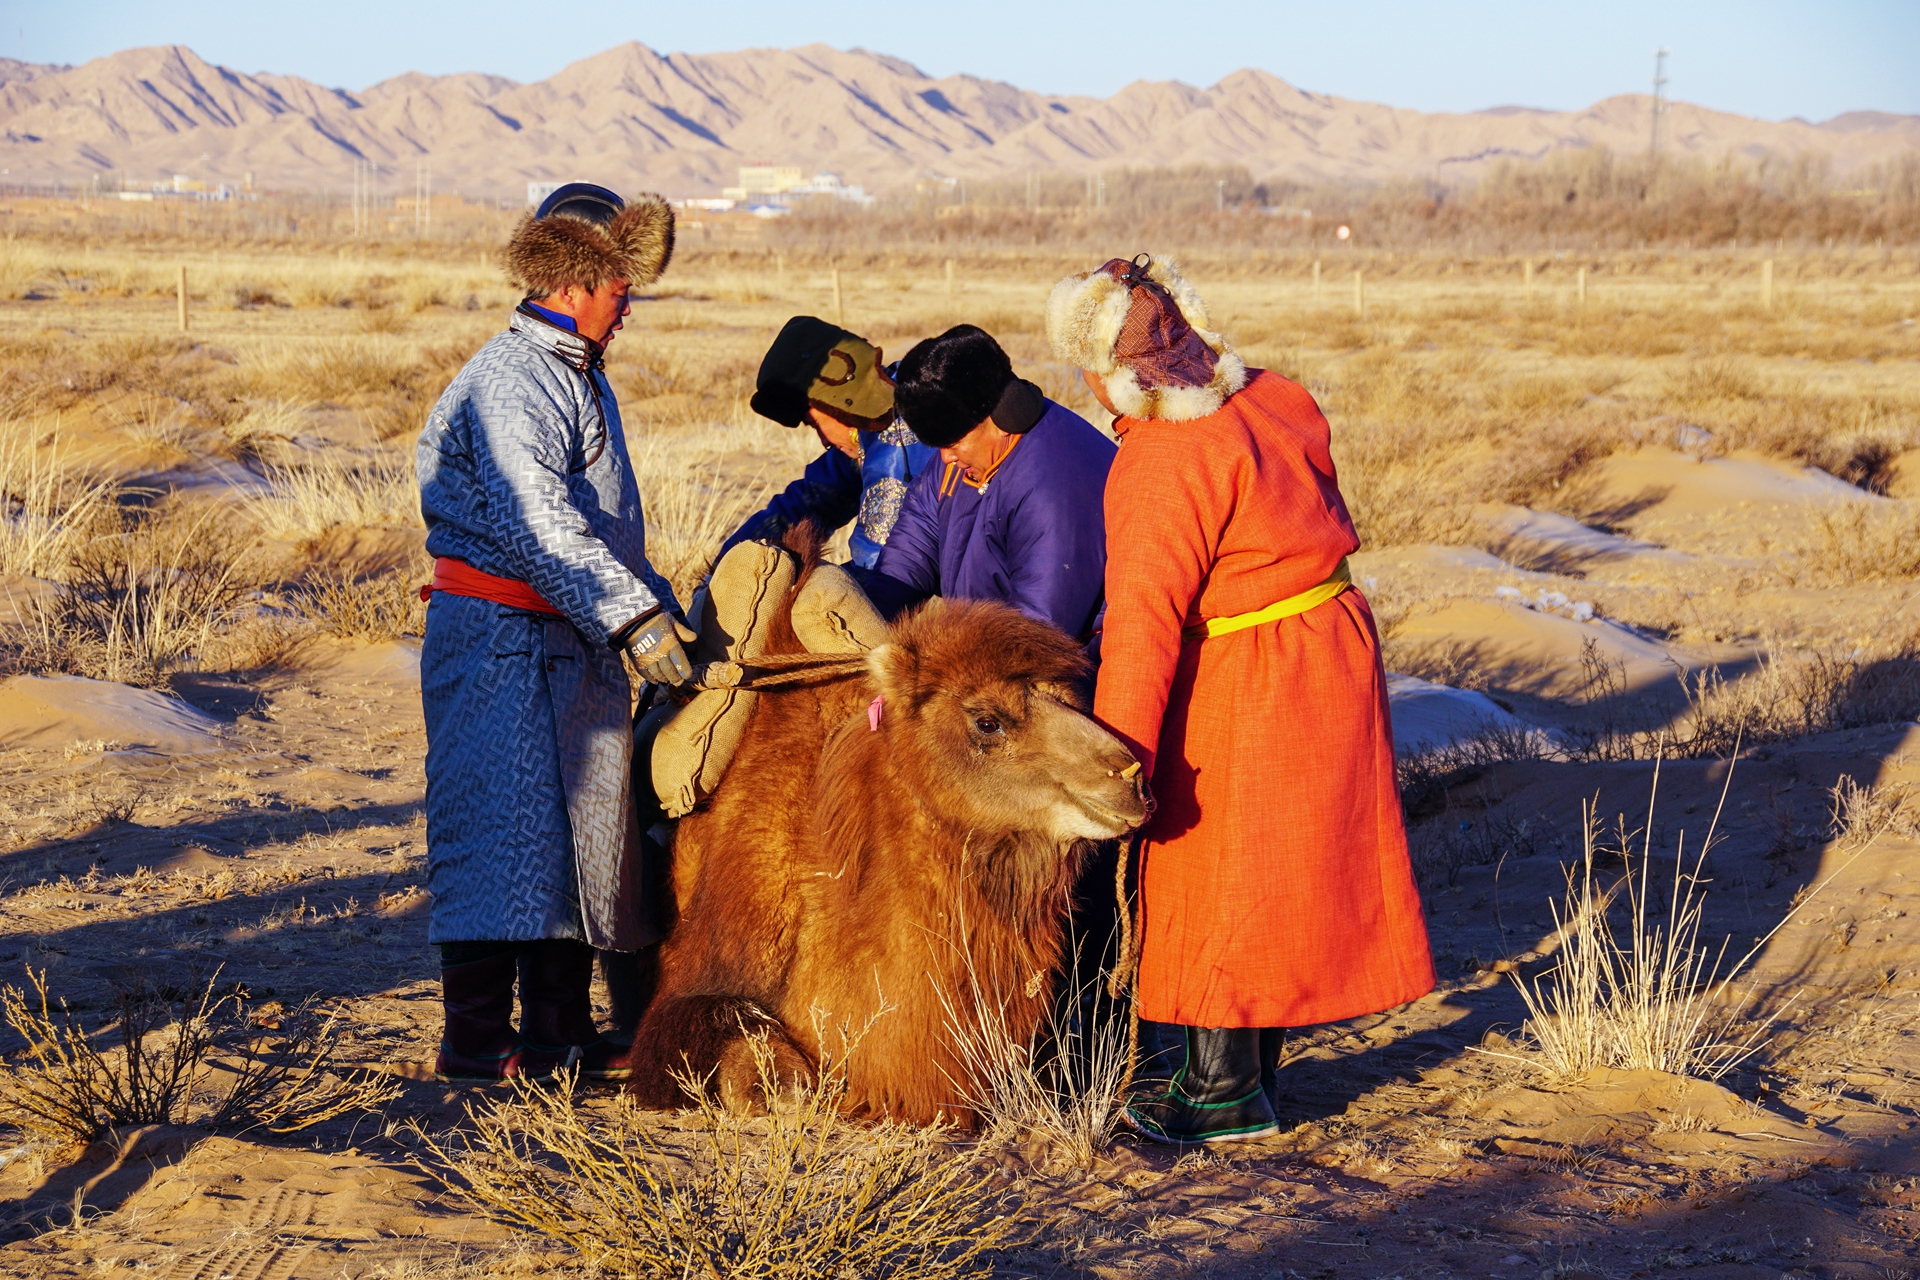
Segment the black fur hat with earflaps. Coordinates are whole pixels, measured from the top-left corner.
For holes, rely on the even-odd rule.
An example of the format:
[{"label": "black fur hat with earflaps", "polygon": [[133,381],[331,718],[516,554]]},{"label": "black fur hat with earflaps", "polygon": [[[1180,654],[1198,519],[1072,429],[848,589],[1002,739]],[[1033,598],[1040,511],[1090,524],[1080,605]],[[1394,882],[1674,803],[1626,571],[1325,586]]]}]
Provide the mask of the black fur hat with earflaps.
[{"label": "black fur hat with earflaps", "polygon": [[[511,277],[533,297],[549,296],[571,283],[592,292],[611,279],[625,279],[635,286],[651,285],[665,272],[673,252],[675,227],[673,210],[661,196],[647,193],[626,204],[611,192],[581,184],[568,184],[594,194],[590,201],[579,192],[574,199],[557,201],[551,196],[539,211],[524,218],[514,232],[507,249],[506,264]],[[566,187],[554,195],[566,195]]]}]

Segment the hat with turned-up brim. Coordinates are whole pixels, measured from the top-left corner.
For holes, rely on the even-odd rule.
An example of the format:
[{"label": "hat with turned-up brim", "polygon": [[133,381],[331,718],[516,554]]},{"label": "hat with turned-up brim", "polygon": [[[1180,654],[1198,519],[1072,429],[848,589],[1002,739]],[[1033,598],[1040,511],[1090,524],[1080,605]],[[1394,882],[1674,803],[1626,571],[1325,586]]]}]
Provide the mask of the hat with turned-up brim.
[{"label": "hat with turned-up brim", "polygon": [[807,422],[809,406],[817,405],[842,416],[873,421],[892,416],[895,392],[878,367],[879,348],[849,331],[813,316],[797,316],[788,321],[762,359],[750,405],[757,414],[793,428]]},{"label": "hat with turned-up brim", "polygon": [[536,211],[523,218],[513,232],[506,253],[507,272],[534,297],[546,297],[572,284],[593,293],[609,280],[627,280],[630,286],[651,285],[665,272],[674,248],[675,220],[671,206],[659,195],[646,194],[627,201],[608,189],[585,183],[568,183],[551,193]]},{"label": "hat with turned-up brim", "polygon": [[1054,352],[1063,361],[1091,372],[1100,379],[1114,409],[1130,419],[1187,420],[1211,415],[1247,383],[1247,368],[1223,336],[1211,330],[1204,303],[1170,261],[1141,254],[1131,260],[1114,258],[1092,272],[1065,278],[1054,287],[1047,306],[1047,333]]}]

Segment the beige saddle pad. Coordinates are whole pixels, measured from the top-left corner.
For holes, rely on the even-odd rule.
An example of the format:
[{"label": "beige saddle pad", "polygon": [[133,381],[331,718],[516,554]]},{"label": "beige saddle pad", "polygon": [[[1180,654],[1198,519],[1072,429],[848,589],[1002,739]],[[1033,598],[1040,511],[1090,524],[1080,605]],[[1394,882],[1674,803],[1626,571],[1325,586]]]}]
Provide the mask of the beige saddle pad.
[{"label": "beige saddle pad", "polygon": [[[648,766],[655,791],[668,818],[684,817],[717,788],[740,745],[758,698],[783,695],[736,689],[711,689],[700,692],[684,705],[655,707],[635,728],[636,742],[644,742],[658,725]],[[800,564],[790,552],[763,543],[745,541],[732,548],[716,567],[707,586],[694,594],[688,617],[700,634],[689,655],[693,662],[749,661],[764,654],[773,616],[797,579]],[[862,653],[884,642],[887,627],[852,577],[838,565],[819,564],[794,602],[791,618],[795,633],[810,653]]]}]

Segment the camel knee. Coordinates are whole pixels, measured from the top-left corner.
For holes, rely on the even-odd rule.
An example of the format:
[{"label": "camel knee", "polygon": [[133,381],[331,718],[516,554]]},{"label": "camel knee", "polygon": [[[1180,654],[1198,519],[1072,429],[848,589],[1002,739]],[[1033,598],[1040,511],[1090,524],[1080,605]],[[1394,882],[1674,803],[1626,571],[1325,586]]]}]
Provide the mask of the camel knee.
[{"label": "camel knee", "polygon": [[810,1086],[814,1080],[813,1062],[778,1024],[745,1031],[725,1048],[713,1074],[713,1086],[717,1097],[728,1109],[754,1114],[765,1113],[768,1092],[781,1093]]},{"label": "camel knee", "polygon": [[[812,1063],[774,1014],[749,999],[730,996],[690,996],[658,1001],[650,1008],[636,1036],[629,1062],[632,1072],[626,1091],[645,1106],[672,1110],[690,1105],[689,1089],[718,1099],[729,1108],[754,1112],[763,1111],[768,1084],[778,1090],[808,1083],[813,1079]],[[757,1048],[763,1041],[768,1062],[767,1083],[763,1084]]]}]

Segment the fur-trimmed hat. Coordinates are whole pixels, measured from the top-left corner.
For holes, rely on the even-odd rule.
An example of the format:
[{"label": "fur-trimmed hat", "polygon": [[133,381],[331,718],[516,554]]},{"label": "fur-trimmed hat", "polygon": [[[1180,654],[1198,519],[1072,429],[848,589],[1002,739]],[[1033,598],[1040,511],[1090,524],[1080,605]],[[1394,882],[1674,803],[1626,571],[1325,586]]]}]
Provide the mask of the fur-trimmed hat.
[{"label": "fur-trimmed hat", "polygon": [[1133,260],[1113,259],[1094,272],[1068,277],[1055,286],[1047,303],[1047,334],[1057,358],[1098,375],[1114,408],[1125,417],[1176,421],[1204,417],[1218,410],[1248,380],[1244,363],[1221,335],[1210,329],[1205,304],[1169,260],[1140,255]]},{"label": "fur-trimmed hat", "polygon": [[663,198],[648,193],[623,206],[606,221],[589,220],[568,207],[545,216],[527,215],[515,230],[507,248],[506,265],[513,279],[535,297],[548,296],[571,284],[593,291],[609,280],[624,278],[637,287],[652,284],[665,272],[673,252],[675,223],[672,209]]}]

